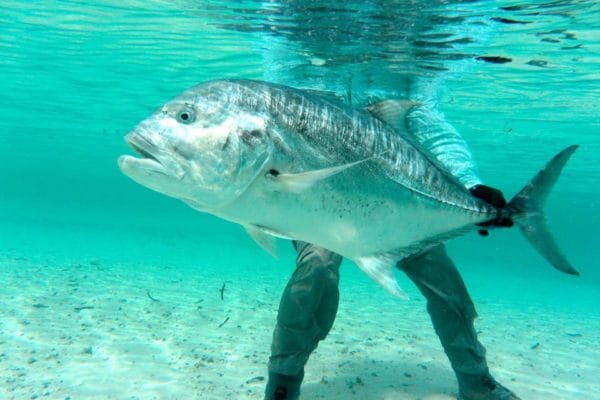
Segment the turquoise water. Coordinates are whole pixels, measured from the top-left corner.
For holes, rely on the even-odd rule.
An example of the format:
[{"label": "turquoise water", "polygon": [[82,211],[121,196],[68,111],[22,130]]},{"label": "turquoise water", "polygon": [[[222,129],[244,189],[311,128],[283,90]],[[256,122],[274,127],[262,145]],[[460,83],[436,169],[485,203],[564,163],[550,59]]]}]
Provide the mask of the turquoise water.
[{"label": "turquoise water", "polygon": [[[446,117],[470,144],[484,182],[502,189],[509,198],[556,152],[573,143],[581,146],[569,163],[546,206],[548,220],[560,246],[581,274],[577,279],[554,271],[513,231],[494,232],[486,239],[471,234],[448,245],[470,288],[485,327],[490,331],[515,323],[520,329],[486,343],[493,370],[534,399],[598,398],[600,272],[596,239],[600,236],[600,74],[600,8],[595,1],[499,2],[346,2],[334,8],[321,1],[258,2],[176,1],[3,1],[0,13],[0,191],[0,330],[0,398],[67,398],[260,398],[261,384],[245,387],[246,379],[265,374],[268,349],[279,295],[293,269],[293,253],[285,244],[277,261],[256,246],[241,229],[141,187],[123,176],[116,166],[118,155],[129,152],[122,138],[129,129],[170,98],[196,83],[217,78],[252,78],[332,92],[358,107],[376,99],[424,94],[439,101]],[[346,358],[340,383],[364,373],[365,365],[336,353],[336,343],[356,339],[347,322],[370,310],[368,335],[375,337],[391,322],[387,335],[410,331],[415,325],[403,326],[397,307],[424,324],[418,331],[433,344],[439,376],[400,397],[356,388],[355,398],[408,398],[455,391],[450,369],[436,345],[421,302],[399,305],[348,263],[342,268],[342,303],[330,347],[322,347],[307,383],[308,398],[346,398],[351,394],[318,385],[331,353],[333,370]],[[164,326],[182,326],[171,352],[160,350],[165,360],[134,368],[136,379],[111,388],[111,381],[131,371],[114,367],[127,351],[115,345],[121,338],[104,325],[117,310],[100,306],[124,298],[148,300],[148,286],[156,297],[170,298],[180,312],[160,310],[148,325],[136,318],[121,323],[131,328],[131,337],[160,335]],[[238,356],[233,365],[244,373],[238,378],[219,363],[194,368],[198,375],[189,374],[194,358],[176,345],[193,339],[208,346],[203,357],[214,357],[243,339],[253,357]],[[201,297],[217,301],[205,310],[210,326],[230,317],[231,332],[201,330],[182,310]],[[531,353],[530,345],[538,340],[546,358],[533,359],[531,373],[541,384],[523,384],[522,367],[511,367],[510,354]],[[113,357],[92,362],[59,338],[73,335],[76,346]],[[72,308],[91,304],[97,308],[80,324],[68,325],[82,316]],[[225,281],[232,296],[229,305],[218,302],[218,290]],[[65,350],[62,367],[49,365],[53,349]],[[244,299],[256,301],[264,319],[251,315]],[[397,376],[382,372],[380,385],[395,385]],[[97,375],[79,376],[90,365]],[[98,377],[105,390],[92,390]],[[557,369],[534,369],[543,362]],[[420,296],[404,281],[413,298]],[[563,366],[574,362],[580,372]],[[85,336],[88,323],[95,334]],[[200,376],[212,377],[206,386]],[[589,358],[571,359],[584,352]],[[390,370],[401,368],[390,360]]]}]

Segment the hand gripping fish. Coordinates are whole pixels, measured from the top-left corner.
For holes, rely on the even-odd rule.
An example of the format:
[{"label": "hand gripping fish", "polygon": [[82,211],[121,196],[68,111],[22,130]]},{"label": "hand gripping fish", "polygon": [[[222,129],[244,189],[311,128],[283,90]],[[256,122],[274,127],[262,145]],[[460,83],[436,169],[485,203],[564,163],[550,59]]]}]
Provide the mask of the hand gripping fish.
[{"label": "hand gripping fish", "polygon": [[566,163],[578,146],[570,146],[558,153],[505,207],[497,208],[473,196],[405,129],[404,117],[411,102],[390,100],[362,109],[355,109],[314,93],[265,82],[246,80],[215,80],[193,87],[162,106],[126,136],[126,141],[140,156],[123,155],[118,160],[123,173],[144,186],[182,201],[196,209],[242,225],[256,242],[273,254],[275,237],[307,241],[326,248],[352,260],[366,273],[392,294],[404,296],[396,281],[393,269],[400,260],[435,245],[473,230],[516,225],[535,248],[554,267],[569,274],[578,274],[560,251],[546,225],[542,206]]}]

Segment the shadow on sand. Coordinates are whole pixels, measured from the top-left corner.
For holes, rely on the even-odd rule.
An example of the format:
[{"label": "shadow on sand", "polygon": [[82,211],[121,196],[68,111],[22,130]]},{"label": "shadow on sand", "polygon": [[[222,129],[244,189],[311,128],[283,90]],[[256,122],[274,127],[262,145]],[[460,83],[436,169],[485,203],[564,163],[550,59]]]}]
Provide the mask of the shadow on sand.
[{"label": "shadow on sand", "polygon": [[320,379],[307,371],[307,378],[302,388],[302,399],[315,399],[340,400],[344,399],[385,400],[409,400],[413,399],[446,400],[455,399],[457,394],[456,380],[451,368],[432,362],[426,362],[411,364],[400,361],[377,361],[366,358],[357,358],[332,367],[329,374],[325,373]]}]

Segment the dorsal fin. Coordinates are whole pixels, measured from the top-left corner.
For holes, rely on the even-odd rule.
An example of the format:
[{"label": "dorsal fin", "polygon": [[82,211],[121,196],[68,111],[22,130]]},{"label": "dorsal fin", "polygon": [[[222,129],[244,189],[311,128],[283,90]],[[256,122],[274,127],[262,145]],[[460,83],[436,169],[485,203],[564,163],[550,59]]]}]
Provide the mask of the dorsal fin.
[{"label": "dorsal fin", "polygon": [[412,109],[412,108],[421,103],[412,100],[404,99],[388,99],[390,100],[385,100],[369,105],[366,109],[372,116],[380,120],[393,127],[396,131],[402,132],[406,130],[406,116]]},{"label": "dorsal fin", "polygon": [[337,93],[333,91],[329,91],[316,89],[304,88],[303,91],[312,95],[326,100],[335,104],[339,103],[343,104],[347,104],[345,96]]},{"label": "dorsal fin", "polygon": [[384,122],[393,128],[398,135],[417,149],[431,161],[446,177],[454,182],[465,191],[464,185],[461,184],[456,177],[452,175],[445,165],[421,142],[422,138],[417,135],[410,129],[408,129],[406,120],[408,114],[415,107],[422,105],[422,102],[406,99],[388,99],[372,104],[364,109],[372,116]]}]

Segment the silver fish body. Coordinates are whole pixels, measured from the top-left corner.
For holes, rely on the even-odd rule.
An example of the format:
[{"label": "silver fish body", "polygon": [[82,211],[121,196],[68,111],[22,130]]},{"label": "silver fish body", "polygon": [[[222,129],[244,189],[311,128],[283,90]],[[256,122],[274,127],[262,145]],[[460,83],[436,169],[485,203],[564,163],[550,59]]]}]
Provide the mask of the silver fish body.
[{"label": "silver fish body", "polygon": [[329,249],[354,261],[369,275],[393,294],[401,295],[393,274],[394,265],[404,257],[472,230],[503,215],[517,218],[526,212],[514,207],[500,210],[473,196],[403,129],[403,123],[391,123],[365,110],[357,110],[308,92],[265,82],[245,80],[221,80],[208,82],[190,89],[168,103],[143,122],[126,137],[128,141],[144,158],[122,156],[119,163],[124,173],[145,186],[180,199],[197,209],[243,225],[258,243],[269,249],[271,236],[307,241]]}]

